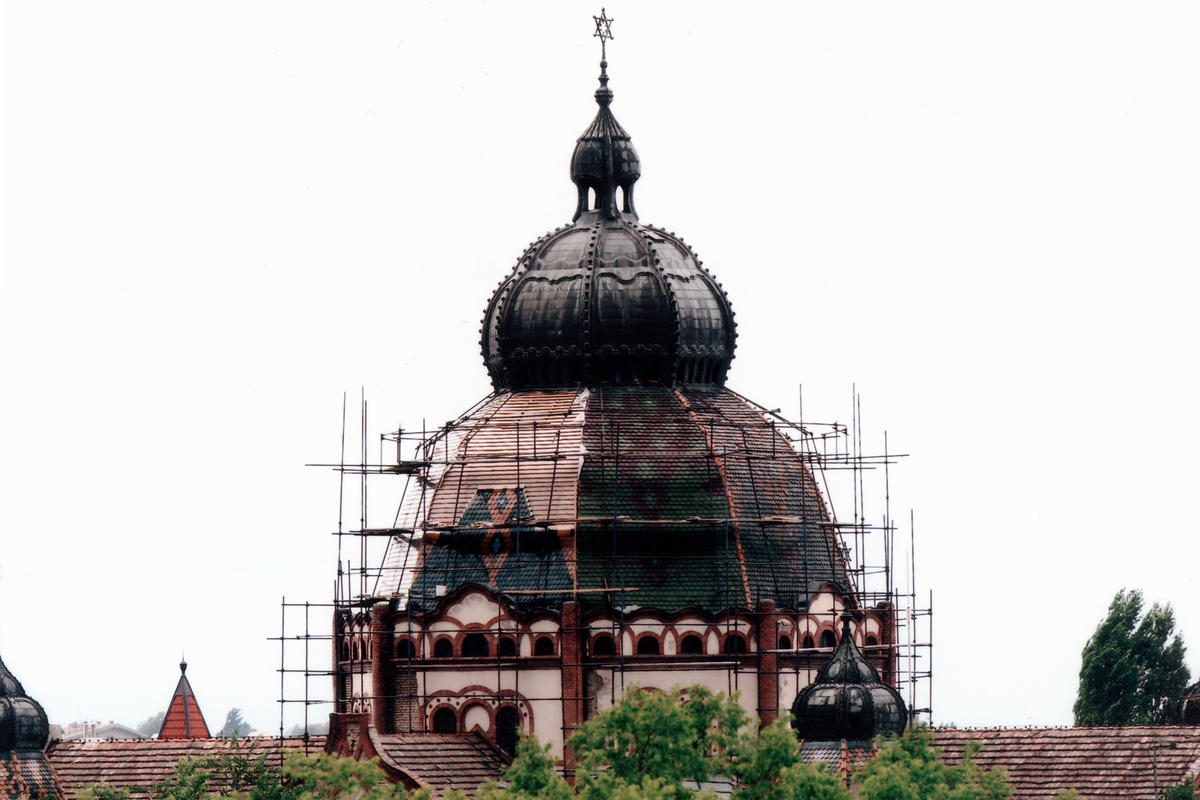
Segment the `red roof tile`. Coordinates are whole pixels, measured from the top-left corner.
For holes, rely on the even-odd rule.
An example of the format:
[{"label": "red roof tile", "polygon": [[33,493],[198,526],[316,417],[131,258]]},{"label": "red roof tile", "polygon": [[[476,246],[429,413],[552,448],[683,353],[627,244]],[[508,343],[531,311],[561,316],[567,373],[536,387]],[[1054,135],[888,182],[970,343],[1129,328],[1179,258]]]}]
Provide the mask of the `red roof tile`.
[{"label": "red roof tile", "polygon": [[158,735],[159,740],[202,738],[210,738],[210,733],[186,675],[187,662],[180,662],[181,675]]},{"label": "red roof tile", "polygon": [[1076,789],[1082,800],[1154,800],[1164,788],[1200,772],[1200,726],[1131,726],[1123,727],[935,729],[933,743],[950,763],[961,761],[967,741],[978,740],[983,745],[974,762],[985,768],[1004,767],[1015,789],[1011,800],[1047,800],[1063,789]]},{"label": "red roof tile", "polygon": [[[209,738],[176,740],[80,740],[51,742],[46,755],[57,773],[68,800],[74,800],[85,787],[101,784],[117,788],[130,788],[132,800],[147,798],[153,785],[173,775],[176,765],[181,759],[217,755],[230,745],[230,739]],[[246,750],[253,747],[253,753],[299,750],[318,755],[324,751],[324,737],[310,737],[307,747],[302,738],[239,740],[239,746]]]}]

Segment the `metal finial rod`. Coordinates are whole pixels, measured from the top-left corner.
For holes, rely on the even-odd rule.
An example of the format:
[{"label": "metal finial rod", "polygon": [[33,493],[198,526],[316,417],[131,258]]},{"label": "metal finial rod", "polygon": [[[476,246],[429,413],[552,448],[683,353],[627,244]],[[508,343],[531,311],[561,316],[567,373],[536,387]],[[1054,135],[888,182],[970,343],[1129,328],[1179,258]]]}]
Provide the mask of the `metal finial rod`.
[{"label": "metal finial rod", "polygon": [[606,61],[606,41],[614,38],[611,29],[611,24],[614,20],[606,16],[605,8],[602,8],[600,16],[593,16],[596,26],[594,37],[598,37],[601,39],[602,51],[602,63]]}]

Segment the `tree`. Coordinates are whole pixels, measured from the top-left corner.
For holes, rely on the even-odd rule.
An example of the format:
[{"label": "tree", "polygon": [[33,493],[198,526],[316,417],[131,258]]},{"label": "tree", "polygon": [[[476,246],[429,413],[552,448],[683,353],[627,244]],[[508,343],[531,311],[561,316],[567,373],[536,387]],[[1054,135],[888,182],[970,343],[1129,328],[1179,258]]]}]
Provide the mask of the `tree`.
[{"label": "tree", "polygon": [[161,711],[138,724],[136,728],[138,732],[148,737],[152,737],[159,733],[166,715],[166,711]]},{"label": "tree", "polygon": [[250,733],[253,729],[243,718],[240,709],[236,708],[232,708],[227,714],[224,725],[220,730],[217,735],[225,738],[237,735],[245,736]]},{"label": "tree", "polygon": [[667,693],[630,687],[614,706],[585,723],[567,740],[578,762],[574,788],[558,774],[550,754],[530,736],[520,740],[514,760],[504,773],[506,786],[487,786],[478,793],[481,800],[687,800],[700,794],[702,782],[721,777],[736,780],[733,800],[850,800],[846,789],[837,778],[820,767],[802,763],[799,743],[784,719],[760,731],[735,699],[695,686],[685,690],[677,688]]},{"label": "tree", "polygon": [[977,742],[968,742],[963,760],[955,765],[945,764],[939,751],[932,746],[933,732],[922,726],[914,726],[899,737],[882,745],[877,755],[854,776],[860,785],[859,800],[1003,800],[1011,796],[1012,787],[1003,768],[984,770],[972,761],[982,745]]},{"label": "tree", "polygon": [[1196,788],[1195,777],[1189,777],[1182,782],[1171,786],[1165,789],[1160,800],[1193,800],[1196,796]]},{"label": "tree", "polygon": [[1156,603],[1143,615],[1143,599],[1140,591],[1121,589],[1112,600],[1107,614],[1083,649],[1077,698],[1074,707],[1075,725],[1158,725],[1179,723],[1181,716],[1183,694],[1191,678],[1183,659],[1186,650],[1180,636],[1174,633],[1174,614],[1170,605],[1160,606]]}]

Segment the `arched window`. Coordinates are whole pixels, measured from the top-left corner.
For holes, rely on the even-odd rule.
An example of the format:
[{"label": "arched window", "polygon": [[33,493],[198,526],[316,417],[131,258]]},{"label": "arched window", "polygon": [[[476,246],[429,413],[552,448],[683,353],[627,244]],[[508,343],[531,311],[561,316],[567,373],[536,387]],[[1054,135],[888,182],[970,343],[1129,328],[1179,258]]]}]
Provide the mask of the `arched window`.
[{"label": "arched window", "polygon": [[592,655],[600,657],[613,656],[615,653],[615,646],[613,638],[608,635],[599,635],[594,641],[592,645]]},{"label": "arched window", "polygon": [[723,653],[729,655],[736,655],[748,653],[748,647],[745,637],[738,633],[728,634],[724,642]]},{"label": "arched window", "polygon": [[878,639],[873,635],[869,635],[866,637],[865,644],[870,647],[878,645]]},{"label": "arched window", "polygon": [[503,658],[516,657],[518,653],[516,640],[509,636],[504,636],[499,640],[498,647],[498,655]]},{"label": "arched window", "polygon": [[815,648],[815,643],[813,637],[809,634],[805,634],[802,644],[802,648],[807,649],[811,649]]},{"label": "arched window", "polygon": [[704,649],[703,642],[700,636],[693,634],[687,634],[681,640],[679,646],[679,652],[682,654],[704,654]]},{"label": "arched window", "polygon": [[462,656],[470,658],[480,658],[489,656],[489,647],[487,639],[484,634],[478,633],[470,633],[465,636],[462,643]]},{"label": "arched window", "polygon": [[556,653],[553,639],[548,636],[541,636],[536,639],[534,649],[534,656],[552,656]]},{"label": "arched window", "polygon": [[411,639],[404,638],[397,641],[396,646],[396,656],[399,658],[416,658],[416,653],[415,646]]},{"label": "arched window", "polygon": [[783,650],[788,650],[792,649],[791,637],[786,635],[781,635],[778,640],[778,649]]},{"label": "arched window", "polygon": [[438,733],[457,733],[457,713],[450,707],[443,706],[435,711],[432,721],[433,732]]},{"label": "arched window", "polygon": [[436,640],[434,644],[433,653],[434,658],[452,658],[454,654],[453,649],[453,645],[450,639],[444,637]]},{"label": "arched window", "polygon": [[517,742],[520,734],[520,720],[518,710],[512,706],[503,706],[498,710],[496,718],[496,743],[500,750],[509,755],[515,754]]},{"label": "arched window", "polygon": [[351,646],[349,640],[343,638],[342,645],[342,660],[351,660]]},{"label": "arched window", "polygon": [[822,648],[832,648],[836,646],[836,640],[835,635],[832,630],[826,630],[821,633],[819,646]]},{"label": "arched window", "polygon": [[660,655],[660,649],[658,640],[652,634],[646,634],[637,640],[636,649],[637,655]]}]

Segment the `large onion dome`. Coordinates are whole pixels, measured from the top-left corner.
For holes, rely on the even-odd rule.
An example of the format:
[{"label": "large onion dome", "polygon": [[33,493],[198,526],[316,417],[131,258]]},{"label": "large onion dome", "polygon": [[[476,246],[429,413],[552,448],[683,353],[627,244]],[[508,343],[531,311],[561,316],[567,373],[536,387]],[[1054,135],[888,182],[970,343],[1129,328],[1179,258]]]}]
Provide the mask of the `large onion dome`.
[{"label": "large onion dome", "polygon": [[854,643],[850,628],[850,618],[847,614],[843,619],[843,630],[841,640],[828,663],[820,670],[815,681],[803,689],[792,706],[793,727],[803,741],[869,740],[878,735],[895,735],[902,732],[907,722],[907,710],[900,693],[894,688],[882,682],[878,673]]},{"label": "large onion dome", "polygon": [[728,297],[682,239],[663,229],[639,223],[633,203],[633,187],[640,174],[640,163],[629,136],[611,113],[605,61],[601,63],[598,115],[577,142],[571,161],[571,178],[578,188],[579,200],[572,223],[533,242],[494,293],[483,317],[482,353],[496,391],[579,386],[693,383],[723,385],[734,353],[735,325]]}]

